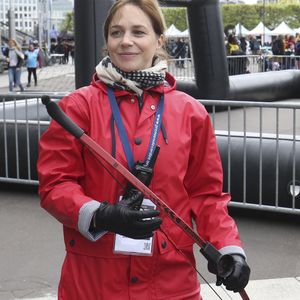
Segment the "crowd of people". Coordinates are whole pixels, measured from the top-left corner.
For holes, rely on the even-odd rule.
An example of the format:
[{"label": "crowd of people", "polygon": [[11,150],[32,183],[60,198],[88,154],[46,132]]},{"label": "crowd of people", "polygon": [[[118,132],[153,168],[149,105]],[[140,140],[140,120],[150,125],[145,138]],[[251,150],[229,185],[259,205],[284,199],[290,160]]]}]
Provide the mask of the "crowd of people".
[{"label": "crowd of people", "polygon": [[74,58],[75,48],[74,41],[65,41],[67,40],[62,41],[58,41],[53,39],[54,40],[51,40],[50,50],[50,54],[63,54],[61,62],[63,64],[68,64],[69,62],[69,57],[71,56],[72,61],[72,65],[74,62]]},{"label": "crowd of people", "polygon": [[166,45],[166,50],[170,57],[171,58],[176,59],[175,65],[179,68],[185,68],[185,65],[186,59],[191,57],[189,43],[187,38],[179,37],[176,39],[171,38],[167,40]]},{"label": "crowd of people", "polygon": [[[266,43],[262,46],[261,41],[252,35],[239,37],[234,34],[230,34],[225,37],[225,47],[227,56],[231,56],[228,58],[229,75],[243,74],[248,72],[249,59],[246,57],[240,57],[247,55],[263,55],[263,66],[266,71],[272,70],[295,69],[293,68],[300,69],[300,44],[300,35],[298,32],[295,36],[291,35],[280,35],[273,39],[271,43]],[[240,56],[236,58],[232,57],[233,56]]]},{"label": "crowd of people", "polygon": [[[295,36],[291,35],[280,35],[273,39],[272,42],[262,44],[260,39],[253,35],[243,36],[238,36],[233,33],[231,33],[225,36],[225,48],[228,59],[228,65],[229,75],[245,74],[250,72],[249,67],[250,63],[249,56],[253,55],[258,56],[256,61],[261,67],[261,71],[270,71],[288,69],[300,69],[300,42],[300,35],[298,32]],[[178,68],[185,68],[186,66],[187,59],[191,58],[190,47],[188,38],[179,37],[177,38],[168,38],[166,42],[166,49],[171,59],[175,59],[175,66]]]}]

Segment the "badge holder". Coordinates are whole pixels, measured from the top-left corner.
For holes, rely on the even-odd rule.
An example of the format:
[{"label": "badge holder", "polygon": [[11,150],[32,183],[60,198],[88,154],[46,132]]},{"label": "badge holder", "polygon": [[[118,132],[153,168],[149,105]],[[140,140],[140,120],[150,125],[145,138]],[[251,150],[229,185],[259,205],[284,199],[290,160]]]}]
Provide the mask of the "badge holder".
[{"label": "badge holder", "polygon": [[[153,252],[153,237],[151,237],[147,239],[135,239],[129,238],[119,234],[116,234],[115,237],[114,250],[113,248],[114,253],[119,254],[129,255],[146,256],[152,256]],[[152,210],[156,209],[156,206],[151,200],[147,199],[143,199],[142,205],[141,206],[141,210],[147,210],[151,209]]]}]

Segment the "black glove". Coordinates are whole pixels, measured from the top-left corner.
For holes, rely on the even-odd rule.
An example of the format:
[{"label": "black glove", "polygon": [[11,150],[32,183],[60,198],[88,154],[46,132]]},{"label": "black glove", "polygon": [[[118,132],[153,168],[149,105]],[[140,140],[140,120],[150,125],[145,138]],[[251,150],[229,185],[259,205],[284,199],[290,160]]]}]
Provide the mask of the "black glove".
[{"label": "black glove", "polygon": [[221,270],[223,274],[229,274],[224,278],[218,275],[215,264],[208,262],[208,270],[212,273],[217,275],[217,280],[216,285],[219,286],[222,284],[224,284],[227,290],[238,292],[245,288],[248,283],[250,275],[250,268],[246,262],[244,257],[240,255],[236,254],[226,255],[226,264],[222,264],[225,269]]},{"label": "black glove", "polygon": [[96,212],[91,224],[92,230],[105,230],[123,235],[135,239],[144,239],[152,237],[154,233],[154,231],[158,229],[162,223],[161,218],[155,218],[159,215],[159,211],[155,210],[137,210],[134,208],[139,207],[140,203],[143,198],[143,194],[139,191],[134,192],[136,193],[131,193],[130,197],[123,199],[116,204],[110,204],[104,201]]}]

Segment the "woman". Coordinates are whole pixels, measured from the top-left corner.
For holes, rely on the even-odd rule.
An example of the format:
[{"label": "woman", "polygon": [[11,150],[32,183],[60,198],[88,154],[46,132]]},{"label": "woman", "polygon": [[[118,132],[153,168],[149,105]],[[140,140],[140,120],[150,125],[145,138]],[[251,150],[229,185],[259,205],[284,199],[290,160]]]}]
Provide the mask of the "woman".
[{"label": "woman", "polygon": [[35,49],[33,44],[29,44],[28,50],[25,52],[26,64],[28,75],[28,80],[27,87],[30,87],[31,85],[31,75],[33,75],[35,86],[37,86],[37,77],[36,70],[38,66],[39,49]]},{"label": "woman", "polygon": [[[114,3],[104,25],[104,34],[109,55],[99,63],[91,85],[77,90],[60,101],[60,107],[91,137],[114,156],[123,165],[136,172],[140,160],[150,182],[149,187],[187,222],[192,226],[192,219],[196,222],[199,234],[211,242],[223,253],[231,254],[234,262],[234,271],[225,282],[226,288],[238,291],[248,283],[249,272],[236,225],[227,212],[227,204],[230,199],[229,195],[222,193],[222,168],[209,116],[202,105],[189,96],[175,89],[175,80],[166,70],[167,64],[164,58],[164,21],[156,0],[121,0]],[[125,186],[126,180],[94,159],[92,154],[57,124],[53,122],[41,139],[38,166],[40,185],[41,205],[64,225],[64,237],[66,248],[66,257],[62,268],[58,299],[145,299],[200,300],[200,288],[194,268],[193,243],[171,220],[152,209],[144,211],[135,209],[140,203],[142,195],[133,189],[124,191],[117,182]],[[160,145],[160,150],[155,163],[152,155],[149,164],[148,155],[155,145]],[[154,204],[144,199],[149,207]]]},{"label": "woman", "polygon": [[14,39],[9,39],[8,44],[9,47],[5,50],[4,55],[6,56],[8,63],[9,88],[9,91],[12,92],[13,90],[14,84],[20,88],[20,91],[24,91],[24,89],[21,83],[21,68],[24,58],[24,54],[23,54],[21,49],[17,43]]}]

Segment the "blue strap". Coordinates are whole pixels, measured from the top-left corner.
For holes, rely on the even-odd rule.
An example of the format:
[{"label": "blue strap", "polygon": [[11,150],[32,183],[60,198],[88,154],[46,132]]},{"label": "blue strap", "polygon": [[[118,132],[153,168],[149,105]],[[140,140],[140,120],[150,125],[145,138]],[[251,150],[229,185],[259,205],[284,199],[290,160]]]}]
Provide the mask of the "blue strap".
[{"label": "blue strap", "polygon": [[161,95],[156,114],[152,130],[150,141],[144,163],[147,167],[148,166],[152,157],[157,144],[158,134],[161,128],[162,124],[162,120],[164,105],[164,97],[165,96]]},{"label": "blue strap", "polygon": [[123,150],[124,150],[128,165],[131,170],[134,166],[134,160],[132,151],[129,144],[129,141],[121,116],[113,90],[110,88],[108,88],[108,94],[111,107],[114,119],[116,123],[120,137],[122,142]]},{"label": "blue strap", "polygon": [[[134,166],[134,159],[132,151],[126,131],[123,123],[118,105],[112,88],[108,87],[108,95],[112,111],[113,117],[116,123],[119,134],[127,161],[129,168],[132,170]],[[164,104],[164,96],[162,95],[159,102],[154,121],[150,140],[147,153],[146,155],[144,165],[148,166],[155,150],[158,137],[158,134],[161,129],[162,120]]]}]

